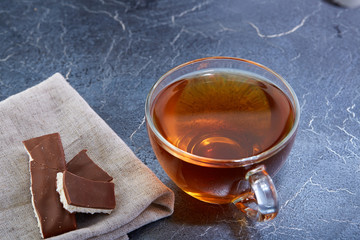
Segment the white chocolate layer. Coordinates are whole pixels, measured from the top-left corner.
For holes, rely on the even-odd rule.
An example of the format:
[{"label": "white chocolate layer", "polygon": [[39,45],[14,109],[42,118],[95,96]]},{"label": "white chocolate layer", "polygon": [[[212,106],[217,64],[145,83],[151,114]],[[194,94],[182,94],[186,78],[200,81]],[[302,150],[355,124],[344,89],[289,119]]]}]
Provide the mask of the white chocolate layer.
[{"label": "white chocolate layer", "polygon": [[[32,184],[31,171],[30,173],[30,189],[31,197],[31,201],[35,216],[37,220],[37,222],[40,232],[42,238],[44,238],[41,224],[40,225],[40,220],[37,212],[35,206],[34,202],[34,198],[32,188]],[[26,148],[25,149],[29,157],[29,172],[30,170],[30,162],[34,160],[33,159],[32,157]]]}]

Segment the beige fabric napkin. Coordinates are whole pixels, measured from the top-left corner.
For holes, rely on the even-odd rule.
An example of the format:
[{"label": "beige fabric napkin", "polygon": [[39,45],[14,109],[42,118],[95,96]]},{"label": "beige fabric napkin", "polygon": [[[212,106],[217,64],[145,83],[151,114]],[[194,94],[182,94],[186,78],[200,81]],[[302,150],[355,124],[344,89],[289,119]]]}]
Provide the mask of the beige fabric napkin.
[{"label": "beige fabric napkin", "polygon": [[117,207],[110,215],[105,214],[83,215],[78,216],[78,229],[61,235],[53,239],[127,239],[127,233],[144,225],[170,215],[173,211],[174,195],[133,153],[128,147],[113,131],[91,108],[84,100],[66,81],[59,72],[43,82],[22,92],[0,102],[0,239],[39,239],[40,235],[31,202],[30,185],[30,178],[27,154],[21,141],[34,137],[55,132],[60,132],[65,152],[66,162],[83,149],[88,149],[88,155],[102,168],[114,178]]}]

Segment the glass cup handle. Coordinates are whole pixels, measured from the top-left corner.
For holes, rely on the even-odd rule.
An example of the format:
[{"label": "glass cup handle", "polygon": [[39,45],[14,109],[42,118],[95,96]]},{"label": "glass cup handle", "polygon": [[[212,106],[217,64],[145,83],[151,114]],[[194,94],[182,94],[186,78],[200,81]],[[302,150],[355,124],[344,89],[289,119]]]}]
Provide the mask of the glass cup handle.
[{"label": "glass cup handle", "polygon": [[250,184],[252,191],[241,194],[233,203],[243,212],[249,217],[256,220],[261,222],[270,220],[275,218],[277,214],[279,209],[279,205],[277,197],[277,193],[275,187],[271,178],[266,171],[264,166],[262,165],[247,172],[246,179]]}]

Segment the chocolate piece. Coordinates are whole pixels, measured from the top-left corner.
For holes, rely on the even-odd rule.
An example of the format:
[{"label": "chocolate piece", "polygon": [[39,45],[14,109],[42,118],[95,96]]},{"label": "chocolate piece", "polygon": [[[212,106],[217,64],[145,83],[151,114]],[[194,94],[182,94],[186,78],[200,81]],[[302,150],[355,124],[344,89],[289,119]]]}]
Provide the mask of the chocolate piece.
[{"label": "chocolate piece", "polygon": [[57,133],[53,133],[53,134],[46,135],[38,137],[33,138],[25,141],[23,141],[23,143],[25,146],[27,150],[27,151],[31,151],[32,149],[43,141],[49,138],[56,137],[57,135]]},{"label": "chocolate piece", "polygon": [[[60,171],[65,170],[66,166],[64,152],[59,133],[55,133],[53,134],[45,135],[37,138],[24,141],[23,142],[32,159],[41,164],[43,164],[50,168],[54,168]],[[33,145],[38,144],[35,146]]]},{"label": "chocolate piece", "polygon": [[45,165],[40,164],[35,161],[30,161],[31,183],[32,201],[43,238],[46,238],[58,235],[76,229],[76,223],[75,214],[70,213],[63,208],[63,206],[59,200],[59,196],[56,190],[56,175],[59,170],[46,167]]},{"label": "chocolate piece", "polygon": [[66,209],[71,212],[77,212],[92,213],[99,212],[110,213],[112,209],[114,209],[116,205],[115,198],[114,185],[115,184],[111,182],[97,181],[90,180],[76,175],[67,171],[62,172],[64,173],[57,173],[57,191],[59,192],[61,201]]},{"label": "chocolate piece", "polygon": [[83,150],[75,156],[71,161],[66,164],[66,169],[70,172],[78,176],[92,180],[97,181],[104,181],[108,182],[112,181],[113,178],[110,176],[102,169],[95,163],[90,159],[86,153],[87,150]]},{"label": "chocolate piece", "polygon": [[30,156],[30,160],[29,165],[31,177],[31,186],[32,202],[38,223],[41,231],[42,237],[46,238],[54,236],[76,229],[76,222],[75,215],[70,213],[64,209],[59,199],[59,196],[56,190],[56,176],[57,172],[65,171],[65,162],[64,153],[59,133],[55,133],[24,141],[25,148],[27,149]]}]

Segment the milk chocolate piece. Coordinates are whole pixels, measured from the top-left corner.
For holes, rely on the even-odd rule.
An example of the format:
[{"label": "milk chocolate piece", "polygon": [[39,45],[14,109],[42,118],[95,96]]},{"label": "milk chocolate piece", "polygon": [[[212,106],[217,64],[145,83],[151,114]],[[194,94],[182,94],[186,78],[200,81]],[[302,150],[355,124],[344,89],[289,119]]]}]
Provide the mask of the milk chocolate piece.
[{"label": "milk chocolate piece", "polygon": [[113,178],[109,175],[95,163],[90,159],[86,152],[88,150],[82,150],[81,152],[76,155],[73,159],[66,164],[66,170],[78,176],[92,180],[97,181],[104,181],[108,182],[112,181]]},{"label": "milk chocolate piece", "polygon": [[56,190],[56,175],[59,170],[46,167],[45,165],[40,164],[35,161],[30,161],[31,181],[32,201],[43,238],[46,238],[58,235],[76,229],[76,223],[75,214],[70,213],[64,209],[62,204],[59,200],[59,196]]},{"label": "milk chocolate piece", "polygon": [[32,149],[43,141],[45,140],[45,141],[50,138],[57,138],[57,133],[53,133],[53,134],[46,135],[38,137],[37,137],[24,141],[23,142],[28,152],[32,150]]},{"label": "milk chocolate piece", "polygon": [[99,212],[110,213],[112,209],[114,209],[116,205],[115,198],[114,185],[115,184],[111,182],[97,181],[90,180],[76,175],[65,170],[62,174],[60,173],[57,174],[57,191],[59,192],[61,201],[66,209],[71,212],[77,212],[92,213]]},{"label": "milk chocolate piece", "polygon": [[70,213],[64,209],[59,199],[59,196],[56,190],[56,177],[57,173],[65,170],[65,162],[64,153],[59,133],[55,133],[24,141],[23,143],[28,151],[30,158],[29,166],[31,177],[31,186],[32,202],[42,237],[46,238],[54,236],[76,229],[76,222],[75,215]]},{"label": "milk chocolate piece", "polygon": [[45,165],[50,168],[54,168],[60,171],[65,170],[66,166],[64,152],[59,133],[55,133],[53,134],[45,135],[37,138],[24,141],[23,142],[26,148],[32,159],[41,164]]}]

